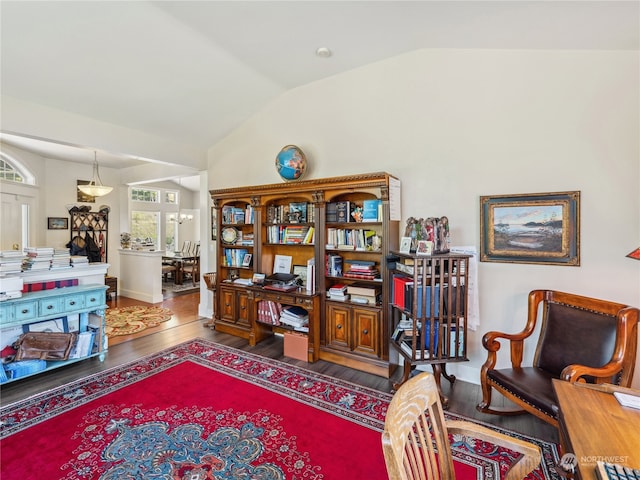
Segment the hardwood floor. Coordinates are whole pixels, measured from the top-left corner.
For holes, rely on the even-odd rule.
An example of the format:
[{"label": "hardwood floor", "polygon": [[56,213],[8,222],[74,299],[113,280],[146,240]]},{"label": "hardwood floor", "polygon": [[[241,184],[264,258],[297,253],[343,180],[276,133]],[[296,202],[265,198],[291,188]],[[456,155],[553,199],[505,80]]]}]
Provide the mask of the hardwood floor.
[{"label": "hardwood floor", "polygon": [[[206,324],[208,319],[198,319],[197,313],[199,293],[173,297],[157,305],[169,308],[174,312],[174,319],[135,335],[111,338],[107,357],[102,363],[97,357],[1,386],[1,404],[5,405],[100,371],[111,368],[194,338],[202,338],[298,366],[320,373],[332,376],[381,391],[391,392],[393,382],[399,380],[399,371],[396,378],[387,379],[323,361],[319,361],[311,364],[283,356],[283,342],[281,337],[273,336],[250,348],[245,340],[212,330]],[[482,414],[474,410],[481,397],[480,386],[457,380],[451,389],[449,383],[443,380],[443,388],[450,400],[449,410],[471,418],[552,442],[558,442],[558,433],[554,427],[530,415],[507,417]],[[144,303],[123,297],[108,302],[111,308]]]}]

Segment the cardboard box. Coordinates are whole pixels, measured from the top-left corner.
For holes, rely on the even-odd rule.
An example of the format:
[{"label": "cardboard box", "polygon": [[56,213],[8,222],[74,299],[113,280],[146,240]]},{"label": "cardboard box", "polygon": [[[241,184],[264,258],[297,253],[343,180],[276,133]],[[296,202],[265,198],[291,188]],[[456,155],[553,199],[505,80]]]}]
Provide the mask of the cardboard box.
[{"label": "cardboard box", "polygon": [[308,360],[308,337],[304,334],[292,332],[284,332],[284,356],[307,362]]}]

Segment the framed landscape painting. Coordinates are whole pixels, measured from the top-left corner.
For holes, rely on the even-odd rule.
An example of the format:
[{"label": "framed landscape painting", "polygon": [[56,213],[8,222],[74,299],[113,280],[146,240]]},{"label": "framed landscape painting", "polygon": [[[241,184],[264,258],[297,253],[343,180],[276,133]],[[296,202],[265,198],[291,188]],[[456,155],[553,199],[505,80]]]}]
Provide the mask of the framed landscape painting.
[{"label": "framed landscape painting", "polygon": [[579,266],[580,262],[579,248],[580,234],[580,191],[565,192],[487,196],[480,196],[481,253],[480,260],[488,262],[529,263],[574,266]]}]

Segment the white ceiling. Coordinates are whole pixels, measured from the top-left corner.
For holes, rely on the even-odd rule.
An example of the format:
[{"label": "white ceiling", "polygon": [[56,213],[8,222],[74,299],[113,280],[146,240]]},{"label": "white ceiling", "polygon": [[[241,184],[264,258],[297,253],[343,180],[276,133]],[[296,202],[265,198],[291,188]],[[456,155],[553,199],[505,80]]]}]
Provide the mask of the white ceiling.
[{"label": "white ceiling", "polygon": [[[209,148],[282,93],[302,85],[399,54],[422,48],[499,49],[589,49],[640,50],[640,1],[294,1],[4,1],[0,2],[1,32],[1,95],[70,112],[203,149]],[[93,161],[93,150],[87,147],[74,154],[75,146],[63,146],[63,152],[54,151],[51,144],[27,142],[2,134],[2,140],[24,148],[44,149],[46,156],[72,158],[76,161]],[[107,165],[133,165],[140,161],[99,151],[100,163]],[[334,54],[328,59],[315,56],[317,47],[329,47]]]}]

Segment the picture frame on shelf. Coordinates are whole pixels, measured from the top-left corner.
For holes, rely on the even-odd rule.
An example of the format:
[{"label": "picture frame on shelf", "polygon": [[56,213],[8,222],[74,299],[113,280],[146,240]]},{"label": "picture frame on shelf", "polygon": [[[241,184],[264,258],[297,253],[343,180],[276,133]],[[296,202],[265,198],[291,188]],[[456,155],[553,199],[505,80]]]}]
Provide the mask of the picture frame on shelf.
[{"label": "picture frame on shelf", "polygon": [[252,258],[252,254],[248,253],[244,255],[242,265],[244,267],[250,267],[251,265]]},{"label": "picture frame on shelf", "polygon": [[259,273],[257,272],[253,274],[252,279],[252,283],[258,285],[263,285],[266,277],[267,276],[263,273]]},{"label": "picture frame on shelf", "polygon": [[580,191],[575,191],[562,192],[488,196],[480,196],[481,253],[480,260],[485,262],[526,263],[573,266],[580,266]]},{"label": "picture frame on shelf", "polygon": [[217,238],[217,217],[215,207],[211,207],[211,240],[216,242]]},{"label": "picture frame on shelf", "polygon": [[69,219],[65,217],[48,217],[48,230],[67,230],[69,227]]},{"label": "picture frame on shelf", "polygon": [[416,254],[420,256],[428,256],[433,254],[433,246],[434,246],[432,241],[424,240],[419,240],[417,243]]},{"label": "picture frame on shelf", "polygon": [[280,273],[285,273],[290,274],[292,265],[292,257],[284,255],[275,255],[273,270],[273,274]]},{"label": "picture frame on shelf", "polygon": [[400,253],[404,253],[409,254],[411,249],[411,237],[401,237],[401,240],[399,250]]},{"label": "picture frame on shelf", "polygon": [[307,278],[307,266],[305,265],[294,265],[293,268],[293,274],[297,276],[300,280],[302,286],[306,286]]}]

